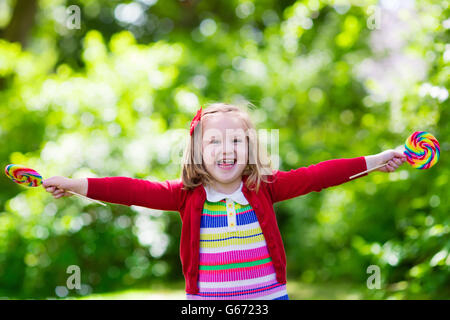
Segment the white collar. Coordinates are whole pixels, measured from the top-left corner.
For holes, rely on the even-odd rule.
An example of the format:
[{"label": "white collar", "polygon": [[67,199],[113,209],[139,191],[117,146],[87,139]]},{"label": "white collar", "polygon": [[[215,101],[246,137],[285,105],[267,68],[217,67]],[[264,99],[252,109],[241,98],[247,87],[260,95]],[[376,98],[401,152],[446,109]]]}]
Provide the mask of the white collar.
[{"label": "white collar", "polygon": [[242,192],[243,183],[241,180],[241,183],[238,189],[231,194],[227,194],[220,192],[217,191],[209,186],[204,186],[204,188],[206,192],[206,196],[207,200],[211,202],[215,202],[219,201],[223,199],[229,198],[238,203],[242,205],[246,205],[249,204],[249,203]]}]

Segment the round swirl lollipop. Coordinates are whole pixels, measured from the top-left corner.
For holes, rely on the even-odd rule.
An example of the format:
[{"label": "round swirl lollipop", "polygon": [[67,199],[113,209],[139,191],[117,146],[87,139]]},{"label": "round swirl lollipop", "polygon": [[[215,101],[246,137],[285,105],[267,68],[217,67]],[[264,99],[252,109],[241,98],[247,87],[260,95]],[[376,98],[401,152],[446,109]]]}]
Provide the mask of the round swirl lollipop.
[{"label": "round swirl lollipop", "polygon": [[407,162],[413,167],[419,169],[427,169],[431,167],[437,163],[440,155],[440,147],[438,142],[436,138],[431,134],[427,132],[421,131],[417,131],[408,137],[405,143],[405,149],[404,153],[407,157]]},{"label": "round swirl lollipop", "polygon": [[10,164],[5,167],[5,172],[8,177],[13,181],[19,184],[31,187],[36,187],[42,185],[42,176],[36,171],[32,169],[19,165],[14,164]]},{"label": "round swirl lollipop", "polygon": [[[42,176],[36,171],[30,168],[19,165],[14,164],[10,164],[5,167],[5,172],[8,177],[13,181],[19,184],[24,185],[31,187],[36,187],[42,185]],[[67,190],[67,192],[88,200],[95,202],[104,206],[107,206],[99,200],[92,199],[80,194],[73,191]]]}]

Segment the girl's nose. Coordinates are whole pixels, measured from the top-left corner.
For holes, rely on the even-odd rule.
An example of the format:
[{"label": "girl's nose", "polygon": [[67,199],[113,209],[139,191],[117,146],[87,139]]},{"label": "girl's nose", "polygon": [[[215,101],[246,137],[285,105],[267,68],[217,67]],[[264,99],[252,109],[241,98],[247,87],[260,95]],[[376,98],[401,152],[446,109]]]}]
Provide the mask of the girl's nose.
[{"label": "girl's nose", "polygon": [[223,144],[223,154],[224,156],[229,155],[233,155],[235,150],[235,146],[234,144],[230,142],[227,142]]}]

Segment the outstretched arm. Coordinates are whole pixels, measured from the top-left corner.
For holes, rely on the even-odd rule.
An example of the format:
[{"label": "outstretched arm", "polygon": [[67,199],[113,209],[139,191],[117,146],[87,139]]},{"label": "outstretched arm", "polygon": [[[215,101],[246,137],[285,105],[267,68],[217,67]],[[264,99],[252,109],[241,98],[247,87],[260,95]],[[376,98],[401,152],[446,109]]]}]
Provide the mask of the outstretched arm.
[{"label": "outstretched arm", "polygon": [[90,198],[107,202],[125,205],[129,206],[134,205],[146,207],[154,209],[170,211],[179,211],[181,205],[183,200],[184,191],[182,189],[182,182],[179,180],[169,180],[162,182],[137,179],[126,177],[84,178],[80,179],[73,179],[56,176],[43,181],[43,186],[48,192],[52,193],[55,199],[65,196],[72,196],[67,191],[74,191]]},{"label": "outstretched arm", "polygon": [[285,200],[315,191],[317,192],[329,187],[338,185],[349,181],[351,176],[372,168],[383,163],[389,163],[378,171],[391,172],[397,169],[405,160],[405,156],[392,150],[389,150],[376,155],[346,159],[327,160],[307,167],[302,167],[288,171],[282,171],[276,170],[273,174],[272,183],[268,183],[268,189],[272,197],[272,203]]}]

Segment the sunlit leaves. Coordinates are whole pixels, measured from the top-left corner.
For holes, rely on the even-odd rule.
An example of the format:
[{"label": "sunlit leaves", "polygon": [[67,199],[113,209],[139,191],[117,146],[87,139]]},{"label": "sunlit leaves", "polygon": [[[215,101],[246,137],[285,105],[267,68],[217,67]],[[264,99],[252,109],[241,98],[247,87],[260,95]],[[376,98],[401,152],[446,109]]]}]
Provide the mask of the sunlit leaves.
[{"label": "sunlit leaves", "polygon": [[[401,146],[413,130],[429,130],[441,141],[442,157],[438,165],[427,171],[414,170],[406,165],[399,171],[391,174],[376,173],[341,186],[288,201],[277,206],[276,211],[287,253],[289,275],[310,283],[348,280],[365,286],[367,264],[380,265],[384,286],[382,291],[364,293],[369,297],[398,299],[420,297],[441,297],[449,275],[448,161],[444,154],[448,147],[448,90],[449,86],[448,3],[444,1],[306,1],[289,2],[230,1],[200,2],[194,8],[191,1],[143,1],[125,4],[108,1],[82,1],[82,30],[62,30],[64,21],[58,14],[64,11],[60,1],[41,1],[40,21],[35,27],[28,47],[0,40],[0,135],[4,162],[20,163],[37,169],[45,176],[59,175],[82,177],[122,175],[157,180],[179,178],[181,156],[189,122],[198,106],[211,101],[237,102],[248,100],[256,106],[255,121],[261,129],[280,129],[280,169],[285,170],[333,158],[362,156]],[[179,218],[169,214],[147,214],[120,206],[101,209],[75,198],[55,201],[41,190],[28,190],[4,180],[0,194],[3,207],[0,217],[0,290],[6,287],[7,295],[52,296],[63,283],[67,264],[79,263],[86,274],[87,292],[130,286],[161,277],[168,281],[181,278],[178,254]],[[0,2],[0,24],[10,17],[12,1]],[[41,281],[49,273],[58,274],[50,285]]]}]

